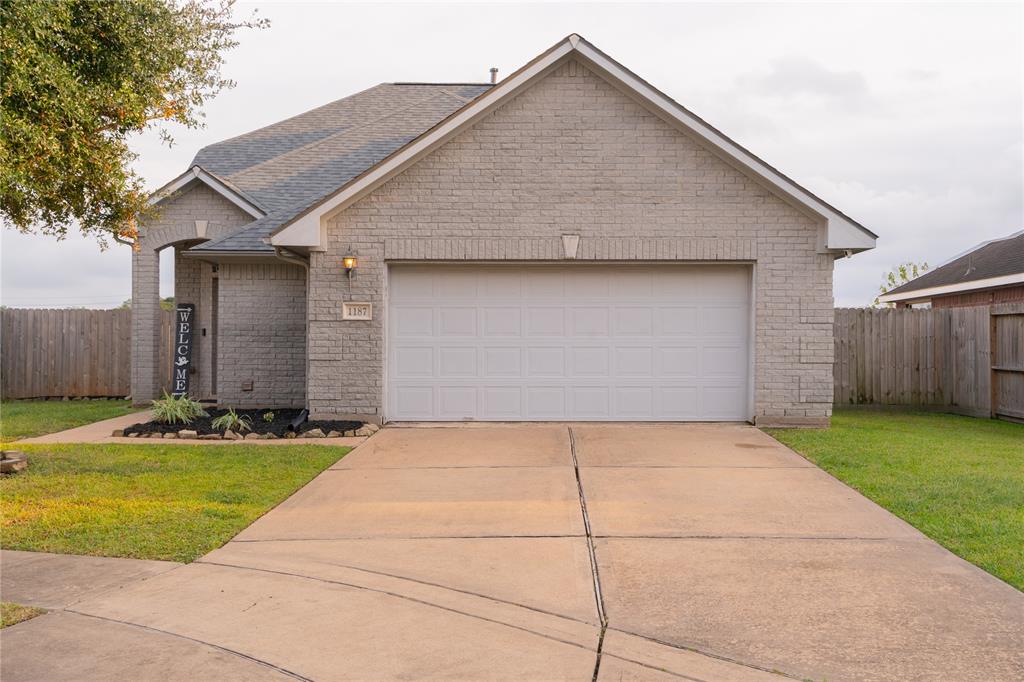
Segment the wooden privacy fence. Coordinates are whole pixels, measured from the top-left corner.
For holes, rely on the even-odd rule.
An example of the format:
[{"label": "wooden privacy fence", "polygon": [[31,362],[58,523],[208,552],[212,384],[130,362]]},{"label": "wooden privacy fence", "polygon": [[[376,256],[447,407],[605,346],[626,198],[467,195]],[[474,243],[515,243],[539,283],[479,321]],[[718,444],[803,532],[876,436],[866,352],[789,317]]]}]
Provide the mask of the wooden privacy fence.
[{"label": "wooden privacy fence", "polygon": [[1024,420],[1024,303],[937,309],[836,309],[835,314],[834,402],[838,405],[903,405],[941,408],[974,416],[998,416]]},{"label": "wooden privacy fence", "polygon": [[[0,396],[6,399],[62,397],[122,397],[130,394],[131,343],[131,313],[129,309],[101,310],[67,309],[5,309],[0,312]],[[173,312],[164,310],[161,316],[161,376],[170,377]]]}]

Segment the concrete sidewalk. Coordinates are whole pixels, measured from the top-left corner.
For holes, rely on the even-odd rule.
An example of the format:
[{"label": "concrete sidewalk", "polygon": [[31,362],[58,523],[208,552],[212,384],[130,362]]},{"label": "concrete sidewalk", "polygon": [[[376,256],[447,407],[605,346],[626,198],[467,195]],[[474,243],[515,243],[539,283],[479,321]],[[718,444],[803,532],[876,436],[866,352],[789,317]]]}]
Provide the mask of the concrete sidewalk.
[{"label": "concrete sidewalk", "polygon": [[735,425],[592,425],[574,424],[385,429],[222,547],[192,564],[78,600],[67,609],[5,629],[4,679],[272,679],[375,679],[767,680],[789,678],[844,680],[1020,680],[1024,674],[1024,595],[958,558],[756,429]]}]

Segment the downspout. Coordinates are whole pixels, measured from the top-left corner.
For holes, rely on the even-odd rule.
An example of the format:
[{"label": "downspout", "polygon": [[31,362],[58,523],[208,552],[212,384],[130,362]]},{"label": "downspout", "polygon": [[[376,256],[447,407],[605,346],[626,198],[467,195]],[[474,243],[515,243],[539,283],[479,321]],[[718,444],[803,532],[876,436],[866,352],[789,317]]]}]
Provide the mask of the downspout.
[{"label": "downspout", "polygon": [[309,349],[310,345],[309,312],[310,281],[309,274],[309,260],[302,257],[280,246],[274,246],[275,257],[283,262],[293,265],[297,265],[303,268],[306,274],[306,309],[305,332],[305,381],[304,400],[306,404],[304,411],[308,416],[309,410],[309,393],[308,389],[310,378],[310,354]]}]

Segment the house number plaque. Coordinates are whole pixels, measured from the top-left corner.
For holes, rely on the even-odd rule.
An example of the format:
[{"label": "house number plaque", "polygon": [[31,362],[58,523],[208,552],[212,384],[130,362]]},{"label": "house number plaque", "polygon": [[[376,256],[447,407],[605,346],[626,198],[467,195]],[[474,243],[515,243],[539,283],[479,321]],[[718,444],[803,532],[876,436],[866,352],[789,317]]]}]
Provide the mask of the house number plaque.
[{"label": "house number plaque", "polygon": [[365,302],[344,302],[342,311],[343,315],[343,320],[363,320],[365,321],[372,320],[372,304]]},{"label": "house number plaque", "polygon": [[194,304],[177,304],[175,312],[174,351],[172,373],[172,395],[177,398],[188,394],[189,387],[190,368],[192,356],[192,344],[195,308]]}]

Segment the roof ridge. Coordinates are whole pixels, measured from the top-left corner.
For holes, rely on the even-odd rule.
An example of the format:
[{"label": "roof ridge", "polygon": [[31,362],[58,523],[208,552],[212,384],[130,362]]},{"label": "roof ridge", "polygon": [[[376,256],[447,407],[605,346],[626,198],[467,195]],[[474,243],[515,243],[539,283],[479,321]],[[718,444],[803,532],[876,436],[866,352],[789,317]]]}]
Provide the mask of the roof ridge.
[{"label": "roof ridge", "polygon": [[200,148],[196,153],[196,158],[203,150],[243,138],[293,120],[347,100],[351,99],[387,85],[391,85],[391,83],[383,82],[369,87],[362,90],[326,103],[275,122],[213,143]]},{"label": "roof ridge", "polygon": [[[243,178],[256,169],[315,147],[330,141],[335,140],[353,132],[360,130],[430,101],[446,95],[455,99],[461,99],[456,96],[443,90],[439,93],[434,93],[402,108],[397,109],[359,125],[347,128],[338,132],[308,143],[279,155],[270,158],[248,167],[232,175],[233,178]],[[461,105],[465,105],[468,101],[462,101]]]}]

